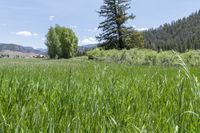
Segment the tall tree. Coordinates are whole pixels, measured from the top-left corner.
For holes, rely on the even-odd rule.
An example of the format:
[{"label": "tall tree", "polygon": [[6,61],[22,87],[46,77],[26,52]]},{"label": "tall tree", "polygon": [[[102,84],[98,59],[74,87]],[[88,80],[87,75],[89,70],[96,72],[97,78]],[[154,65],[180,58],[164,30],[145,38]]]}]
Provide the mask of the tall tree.
[{"label": "tall tree", "polygon": [[55,29],[57,34],[59,38],[60,44],[61,42],[60,49],[61,49],[60,52],[60,57],[63,58],[70,58],[74,56],[75,56],[76,52],[77,52],[77,48],[78,40],[75,34],[71,29],[67,28],[57,25],[56,25]]},{"label": "tall tree", "polygon": [[46,36],[47,38],[46,45],[48,48],[48,54],[50,58],[57,58],[55,57],[62,58],[70,58],[75,56],[76,54],[78,42],[78,40],[75,34],[71,29],[57,25],[55,27],[51,27],[48,32]]},{"label": "tall tree", "polygon": [[99,15],[100,17],[104,17],[105,19],[104,21],[100,23],[98,28],[103,30],[102,31],[102,33],[96,38],[100,41],[103,41],[106,45],[106,47],[107,49],[114,48],[122,49],[127,47],[126,46],[124,40],[125,35],[128,28],[125,25],[126,22],[130,19],[134,19],[134,18],[133,14],[129,15],[127,12],[128,9],[130,9],[130,1],[132,0],[104,0],[104,4],[100,7]]},{"label": "tall tree", "polygon": [[55,30],[53,27],[50,27],[47,35],[46,36],[47,39],[45,45],[46,43],[46,45],[48,49],[48,54],[51,59],[56,59],[54,58],[58,57],[59,53],[60,42]]}]

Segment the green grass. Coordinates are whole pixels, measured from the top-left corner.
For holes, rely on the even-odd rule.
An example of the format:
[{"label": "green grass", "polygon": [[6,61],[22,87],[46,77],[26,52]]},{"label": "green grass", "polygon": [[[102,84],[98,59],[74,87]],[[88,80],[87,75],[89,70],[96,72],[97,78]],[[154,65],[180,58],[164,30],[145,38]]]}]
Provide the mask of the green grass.
[{"label": "green grass", "polygon": [[160,133],[169,132],[174,133],[179,132],[196,133],[200,132],[200,92],[198,79],[200,81],[200,67],[187,68],[181,61],[182,66],[178,67],[134,66],[115,64],[113,63],[109,64],[98,62],[93,62],[82,59],[60,60],[26,60],[0,59],[0,132],[26,132],[30,133],[41,132],[100,132],[124,132],[137,133],[155,132]]}]

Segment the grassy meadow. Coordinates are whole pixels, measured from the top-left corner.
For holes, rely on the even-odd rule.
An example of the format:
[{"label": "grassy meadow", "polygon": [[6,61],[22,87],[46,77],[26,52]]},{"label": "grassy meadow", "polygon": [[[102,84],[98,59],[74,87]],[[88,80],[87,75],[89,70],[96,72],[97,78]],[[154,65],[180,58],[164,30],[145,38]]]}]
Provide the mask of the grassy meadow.
[{"label": "grassy meadow", "polygon": [[93,133],[121,132],[128,133],[154,133],[179,133],[183,132],[188,133],[200,133],[200,87],[199,83],[200,77],[200,67],[188,67],[180,60],[179,66],[172,67],[154,66],[135,66],[124,64],[107,63],[90,61],[80,58],[67,60],[56,60],[0,59],[0,132],[17,132],[32,133],[47,132],[51,133],[68,132],[75,132],[80,133],[84,132]]}]

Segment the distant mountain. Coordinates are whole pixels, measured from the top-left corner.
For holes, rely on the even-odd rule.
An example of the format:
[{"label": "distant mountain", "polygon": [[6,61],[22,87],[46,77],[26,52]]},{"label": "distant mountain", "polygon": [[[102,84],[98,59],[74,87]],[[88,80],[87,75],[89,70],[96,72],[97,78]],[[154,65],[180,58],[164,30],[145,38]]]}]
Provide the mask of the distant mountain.
[{"label": "distant mountain", "polygon": [[78,51],[79,53],[83,53],[89,50],[96,48],[98,45],[99,44],[90,44],[88,45],[78,46]]},{"label": "distant mountain", "polygon": [[158,28],[154,29],[152,29],[142,32],[144,33],[145,43],[145,48],[148,48],[156,50],[160,49],[165,50],[175,50],[180,52],[184,52],[189,49],[200,49],[200,11],[193,13],[190,16],[180,19],[169,24],[166,23]]},{"label": "distant mountain", "polygon": [[42,52],[47,53],[48,50],[43,48],[39,48],[35,49],[38,50]]},{"label": "distant mountain", "polygon": [[28,53],[41,54],[45,54],[45,52],[43,51],[38,50],[31,47],[25,47],[15,44],[8,44],[0,43],[0,52],[7,51],[11,51],[24,53]]},{"label": "distant mountain", "polygon": [[[36,49],[35,49],[31,47],[26,47],[16,44],[10,44],[0,43],[0,53],[4,52],[4,54],[7,53],[23,53],[27,55],[28,54],[38,54],[47,55],[47,49],[40,48]],[[78,53],[83,53],[89,50],[93,49],[97,47],[97,44],[89,44],[91,45],[78,46]]]}]

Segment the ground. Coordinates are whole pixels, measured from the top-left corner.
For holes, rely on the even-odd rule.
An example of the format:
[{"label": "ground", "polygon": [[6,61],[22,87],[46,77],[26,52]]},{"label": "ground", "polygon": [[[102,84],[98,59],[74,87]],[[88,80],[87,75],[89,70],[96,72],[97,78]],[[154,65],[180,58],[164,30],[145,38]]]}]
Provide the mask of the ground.
[{"label": "ground", "polygon": [[199,86],[200,74],[199,67],[189,67],[182,65],[174,67],[142,66],[137,66],[89,61],[85,58],[75,58],[68,60],[53,60],[31,59],[0,59],[0,132],[200,132],[200,95]]}]

